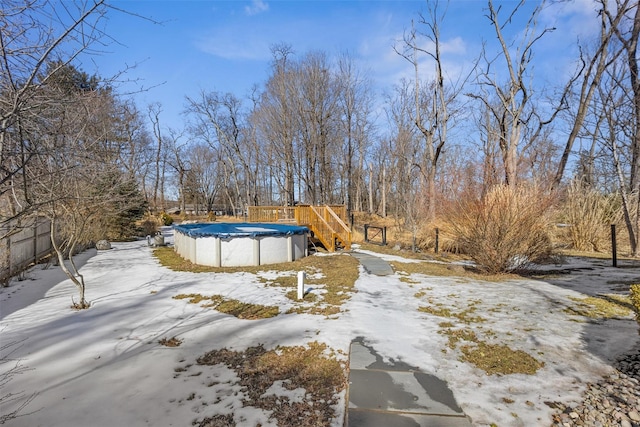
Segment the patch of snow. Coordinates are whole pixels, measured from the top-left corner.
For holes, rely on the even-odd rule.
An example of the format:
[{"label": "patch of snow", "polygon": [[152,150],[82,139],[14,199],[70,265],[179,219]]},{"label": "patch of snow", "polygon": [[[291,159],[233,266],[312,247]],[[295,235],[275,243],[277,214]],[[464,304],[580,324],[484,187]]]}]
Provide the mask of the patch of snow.
[{"label": "patch of snow", "polygon": [[[613,359],[639,342],[636,322],[631,318],[595,322],[565,313],[565,308],[576,303],[570,298],[624,291],[624,283],[637,278],[637,268],[611,268],[604,262],[569,259],[571,274],[553,276],[544,280],[514,280],[497,283],[464,278],[411,275],[412,283],[401,282],[402,275],[371,276],[361,268],[355,291],[339,315],[329,318],[305,314],[284,314],[263,320],[244,320],[174,298],[178,294],[220,295],[252,303],[279,306],[282,314],[296,304],[284,296],[289,289],[264,285],[255,274],[243,273],[177,273],[159,265],[144,241],[112,244],[112,251],[88,251],[78,256],[92,308],[78,312],[69,308],[77,290],[58,268],[33,267],[28,275],[32,280],[12,281],[9,287],[0,289],[0,326],[2,345],[16,343],[11,356],[30,370],[10,379],[1,393],[39,393],[18,418],[5,424],[9,426],[141,426],[145,425],[180,426],[218,414],[231,414],[240,425],[275,425],[267,411],[242,406],[243,394],[235,373],[224,365],[200,366],[195,360],[210,350],[225,348],[240,351],[262,343],[267,350],[282,346],[300,346],[316,340],[337,351],[337,358],[346,361],[351,341],[360,336],[388,361],[402,361],[447,381],[459,405],[477,426],[549,425],[551,410],[544,401],[574,402],[587,384],[610,372]],[[473,330],[481,339],[523,350],[545,364],[535,375],[488,375],[468,363],[461,362],[457,352],[449,349],[440,322],[457,320],[421,313],[418,308],[434,303],[460,312],[473,305],[483,321],[458,326]],[[346,392],[340,393],[333,426],[342,426]],[[300,399],[304,390],[285,390],[279,382],[269,391]],[[183,341],[179,347],[165,347],[157,341],[174,337]],[[362,251],[391,261],[416,262],[420,261]],[[259,273],[263,277],[275,277],[275,273]],[[5,413],[12,408],[2,406],[0,412]],[[172,233],[164,233],[170,244]]]}]

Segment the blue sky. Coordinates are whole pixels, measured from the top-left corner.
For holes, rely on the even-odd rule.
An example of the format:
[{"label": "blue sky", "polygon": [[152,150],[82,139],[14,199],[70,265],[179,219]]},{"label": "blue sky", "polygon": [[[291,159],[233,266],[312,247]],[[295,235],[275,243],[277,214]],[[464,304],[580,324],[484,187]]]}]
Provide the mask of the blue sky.
[{"label": "blue sky", "polygon": [[[231,92],[241,97],[247,95],[253,85],[262,85],[269,76],[270,46],[279,43],[289,43],[298,56],[312,50],[323,50],[332,58],[346,50],[370,76],[379,91],[389,88],[403,76],[411,77],[412,72],[407,62],[394,53],[393,47],[426,7],[426,0],[337,1],[245,0],[222,1],[204,0],[115,0],[110,3],[130,13],[109,11],[106,32],[114,39],[99,55],[83,59],[81,66],[85,71],[108,77],[133,65],[121,79],[137,82],[121,83],[120,92],[149,89],[134,95],[141,109],[151,102],[161,102],[164,111],[161,118],[165,126],[180,129],[183,123],[179,115],[184,106],[186,96],[196,96],[201,90]],[[536,77],[543,81],[565,75],[570,67],[570,45],[578,36],[585,37],[594,30],[594,7],[590,0],[575,0],[542,13],[540,26],[552,26],[558,29],[543,39],[536,52]],[[496,38],[485,15],[487,3],[481,0],[451,0],[441,29],[446,67],[452,76],[465,70],[480,51],[483,41],[493,52]],[[523,27],[528,14],[524,12],[505,35],[511,37]],[[512,0],[501,2],[496,1],[496,6],[502,4],[505,11],[511,10],[516,3]],[[528,2],[525,11],[529,11],[539,2]]]}]

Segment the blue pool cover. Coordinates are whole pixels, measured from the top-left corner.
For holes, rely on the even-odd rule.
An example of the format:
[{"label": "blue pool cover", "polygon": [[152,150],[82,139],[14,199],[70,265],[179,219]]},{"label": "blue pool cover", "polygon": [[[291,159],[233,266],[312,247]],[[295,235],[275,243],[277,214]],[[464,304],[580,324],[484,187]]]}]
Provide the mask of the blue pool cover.
[{"label": "blue pool cover", "polygon": [[308,228],[303,226],[279,224],[257,223],[193,223],[191,224],[183,224],[174,226],[175,230],[194,238],[212,236],[226,239],[237,237],[256,237],[283,236],[301,234],[305,234],[309,232]]}]

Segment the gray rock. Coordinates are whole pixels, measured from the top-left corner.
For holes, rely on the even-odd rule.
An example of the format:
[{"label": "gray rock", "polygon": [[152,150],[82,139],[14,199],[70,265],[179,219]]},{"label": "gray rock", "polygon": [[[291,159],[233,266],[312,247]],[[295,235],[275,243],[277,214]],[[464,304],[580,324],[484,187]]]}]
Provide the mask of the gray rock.
[{"label": "gray rock", "polygon": [[99,240],[95,245],[97,250],[108,250],[112,248],[110,242],[106,240]]}]

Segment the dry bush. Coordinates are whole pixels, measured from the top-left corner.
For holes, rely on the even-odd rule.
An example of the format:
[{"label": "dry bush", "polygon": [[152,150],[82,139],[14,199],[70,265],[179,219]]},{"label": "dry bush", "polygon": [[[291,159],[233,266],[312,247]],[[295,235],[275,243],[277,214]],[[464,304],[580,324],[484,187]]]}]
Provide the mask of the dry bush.
[{"label": "dry bush", "polygon": [[607,196],[593,189],[585,188],[579,181],[575,181],[569,186],[563,208],[563,220],[567,225],[565,238],[572,248],[581,251],[592,251],[599,252],[610,248],[610,224],[619,222],[620,218],[617,198],[613,196]]},{"label": "dry bush", "polygon": [[550,227],[547,216],[552,201],[535,187],[525,186],[497,186],[492,189],[479,201],[467,197],[449,208],[446,216],[447,220],[446,230],[458,243],[458,247],[473,259],[479,268],[491,274],[517,270],[532,262],[539,262],[552,256],[552,243],[549,233]]},{"label": "dry bush", "polygon": [[148,215],[139,223],[140,229],[143,236],[152,236],[156,234],[159,229],[159,222],[154,218]]}]

